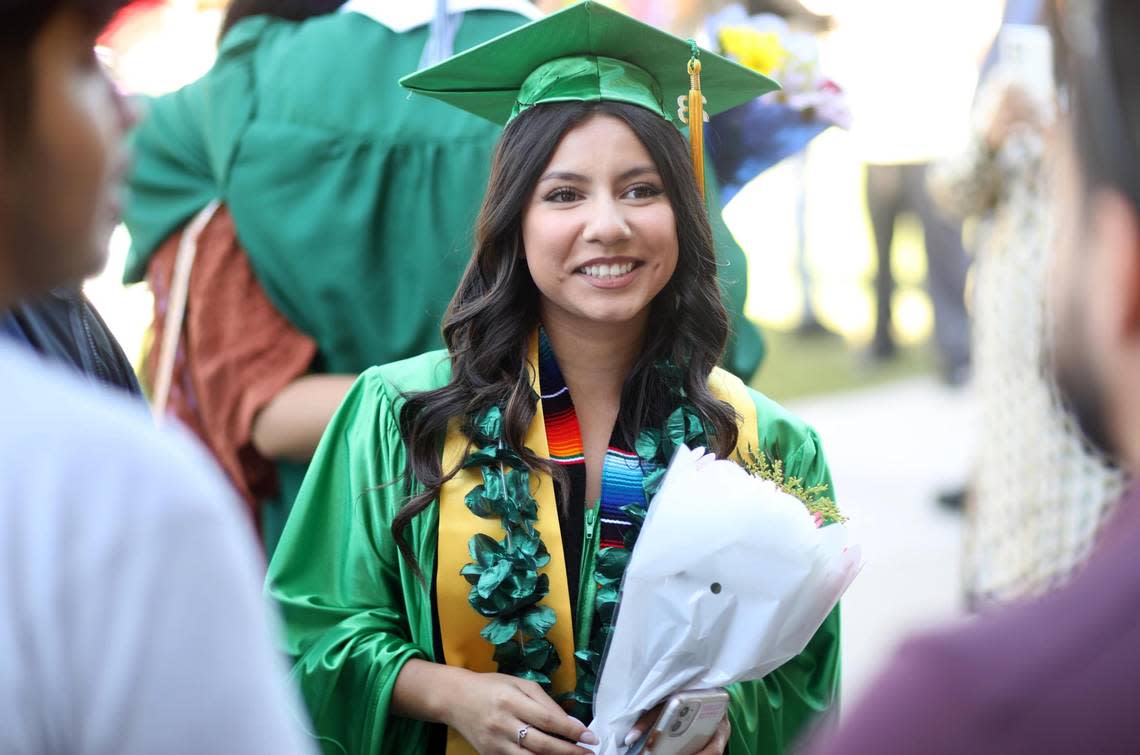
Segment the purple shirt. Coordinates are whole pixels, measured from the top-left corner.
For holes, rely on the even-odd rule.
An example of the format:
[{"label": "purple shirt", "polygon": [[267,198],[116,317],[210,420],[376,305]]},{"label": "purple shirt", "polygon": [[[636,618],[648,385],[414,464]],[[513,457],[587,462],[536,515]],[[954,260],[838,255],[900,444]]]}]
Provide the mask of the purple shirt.
[{"label": "purple shirt", "polygon": [[993,613],[955,630],[918,638],[903,645],[883,676],[872,687],[839,730],[807,750],[813,755],[969,754],[974,755],[1030,753],[1034,755],[1140,753],[1140,490],[1137,486],[1122,503],[1089,563],[1069,584],[1040,599]]}]

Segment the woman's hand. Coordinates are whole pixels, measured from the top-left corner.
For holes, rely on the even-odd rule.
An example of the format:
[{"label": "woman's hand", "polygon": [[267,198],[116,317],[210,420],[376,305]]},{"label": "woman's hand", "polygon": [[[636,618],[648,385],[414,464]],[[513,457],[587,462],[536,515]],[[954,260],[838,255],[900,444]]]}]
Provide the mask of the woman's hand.
[{"label": "woman's hand", "polygon": [[[590,751],[571,743],[597,744],[597,738],[583,723],[568,715],[538,684],[502,674],[468,672],[465,678],[458,681],[450,711],[444,714],[444,722],[458,731],[482,755],[517,755],[526,752],[554,755],[579,755]],[[526,733],[520,742],[519,734],[524,728]]]},{"label": "woman's hand", "polygon": [[[397,678],[392,697],[392,713],[406,718],[443,723],[456,730],[482,755],[521,755],[526,752],[554,755],[579,755],[590,752],[571,743],[597,744],[597,737],[581,722],[565,713],[537,684],[497,673],[480,673],[413,658],[406,663]],[[520,730],[527,732],[520,739]]]},{"label": "woman's hand", "polygon": [[713,738],[706,747],[697,753],[697,755],[722,755],[726,750],[731,734],[731,725],[726,714],[719,724]]},{"label": "woman's hand", "polygon": [[[714,736],[704,748],[695,755],[722,755],[726,750],[731,734],[731,725],[726,714],[719,724]],[[637,742],[646,731],[652,727],[661,713],[663,707],[663,703],[644,713],[639,719],[624,741],[624,745],[628,747]],[[646,755],[652,755],[652,750],[646,750]]]}]

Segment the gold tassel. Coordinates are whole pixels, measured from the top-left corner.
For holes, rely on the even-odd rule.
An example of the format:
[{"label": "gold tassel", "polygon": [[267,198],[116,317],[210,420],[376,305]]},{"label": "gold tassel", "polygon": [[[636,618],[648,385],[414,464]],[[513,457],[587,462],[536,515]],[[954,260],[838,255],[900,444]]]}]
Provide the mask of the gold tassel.
[{"label": "gold tassel", "polygon": [[690,131],[690,144],[692,158],[697,184],[702,200],[705,200],[705,178],[703,148],[703,126],[707,117],[704,113],[704,99],[701,91],[700,76],[701,66],[698,48],[693,44],[693,53],[688,65],[688,71],[690,78],[690,90],[688,94],[688,123]]}]

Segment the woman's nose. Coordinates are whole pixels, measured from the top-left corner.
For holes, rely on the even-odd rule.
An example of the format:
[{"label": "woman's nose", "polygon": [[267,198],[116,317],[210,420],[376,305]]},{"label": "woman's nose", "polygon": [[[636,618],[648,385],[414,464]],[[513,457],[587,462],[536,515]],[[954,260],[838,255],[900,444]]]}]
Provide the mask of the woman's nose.
[{"label": "woman's nose", "polygon": [[584,239],[588,242],[597,243],[609,246],[627,241],[631,236],[631,230],[622,211],[621,205],[612,199],[601,199],[591,203],[589,209],[590,217],[584,232]]}]

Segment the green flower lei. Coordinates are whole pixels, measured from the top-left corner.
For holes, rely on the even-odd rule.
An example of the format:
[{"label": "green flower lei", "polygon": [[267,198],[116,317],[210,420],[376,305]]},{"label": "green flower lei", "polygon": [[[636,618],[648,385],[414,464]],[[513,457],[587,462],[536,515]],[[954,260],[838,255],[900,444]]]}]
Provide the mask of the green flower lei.
[{"label": "green flower lei", "polygon": [[465,505],[478,517],[500,519],[506,534],[499,542],[484,534],[477,534],[468,542],[469,553],[474,562],[462,568],[461,573],[471,585],[467,600],[479,614],[491,619],[479,634],[495,647],[493,657],[501,672],[539,683],[549,690],[552,673],[561,665],[558,652],[546,636],[555,623],[555,611],[539,603],[549,592],[549,578],[537,571],[549,563],[550,556],[534,524],[537,520],[537,502],[530,493],[529,474],[521,458],[503,442],[500,409],[493,406],[474,419],[474,439],[481,447],[464,461],[463,468],[481,467],[483,482],[466,494]]}]

